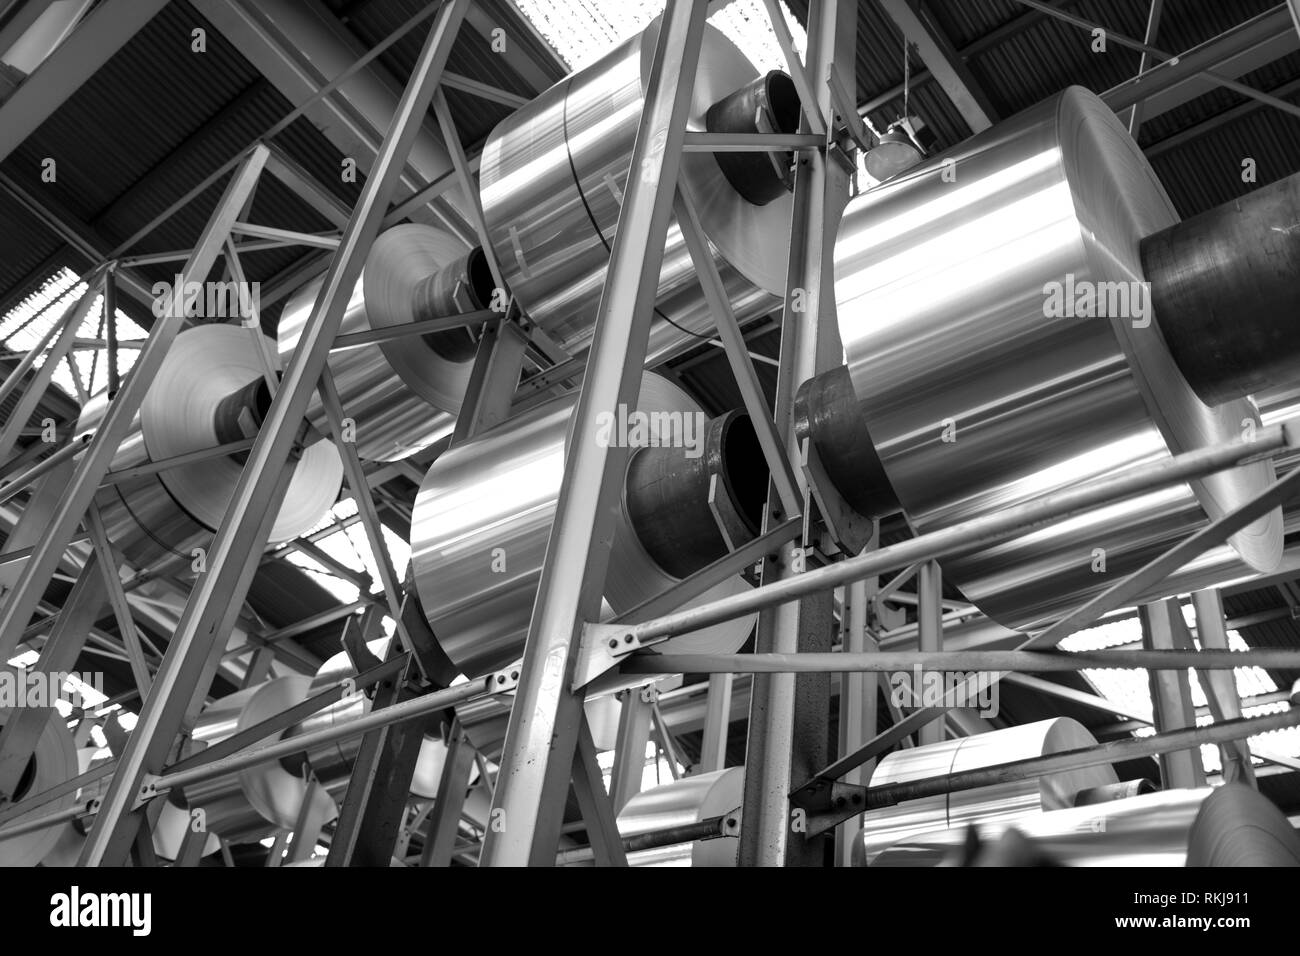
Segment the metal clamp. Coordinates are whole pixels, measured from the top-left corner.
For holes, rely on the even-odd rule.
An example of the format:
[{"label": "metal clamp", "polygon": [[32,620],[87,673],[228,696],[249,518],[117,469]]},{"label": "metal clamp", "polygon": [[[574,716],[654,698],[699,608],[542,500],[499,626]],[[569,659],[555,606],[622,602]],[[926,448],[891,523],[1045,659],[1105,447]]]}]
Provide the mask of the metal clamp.
[{"label": "metal clamp", "polygon": [[522,671],[522,659],[503,669],[497,671],[490,675],[488,683],[489,693],[496,694],[511,692],[517,688]]},{"label": "metal clamp", "polygon": [[628,630],[627,625],[585,624],[574,670],[573,691],[577,692],[598,677],[621,663],[628,655],[642,647],[638,638]]}]

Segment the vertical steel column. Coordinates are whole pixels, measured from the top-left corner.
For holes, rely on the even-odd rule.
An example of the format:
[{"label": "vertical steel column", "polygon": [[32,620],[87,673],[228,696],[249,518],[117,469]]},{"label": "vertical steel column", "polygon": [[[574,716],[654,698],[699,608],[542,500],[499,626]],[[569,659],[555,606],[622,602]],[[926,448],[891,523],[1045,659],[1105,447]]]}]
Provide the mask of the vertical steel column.
[{"label": "vertical steel column", "polygon": [[573,662],[584,622],[598,620],[621,477],[628,460],[627,448],[605,446],[595,440],[602,414],[635,407],[680,161],[680,156],[707,11],[705,0],[668,0],[656,44],[650,77],[584,380],[572,421],[572,439],[566,455],[566,469],[526,643],[523,672],[512,710],[492,807],[503,827],[487,833],[480,865],[554,865],[564,801],[582,715],[582,698],[570,691]]},{"label": "vertical steel column", "polygon": [[[927,561],[918,568],[917,581],[918,650],[925,652],[938,652],[942,650],[942,621],[943,615],[942,592],[942,573],[937,561]],[[946,734],[944,721],[934,721],[927,724],[917,732],[917,742],[920,746],[941,742]]]},{"label": "vertical steel column", "polygon": [[117,286],[116,263],[111,263],[105,277],[103,292],[103,305],[107,346],[107,389],[110,399],[120,388],[118,335],[117,322]]},{"label": "vertical steel column", "polygon": [[428,821],[424,846],[421,856],[421,867],[446,867],[450,865],[472,770],[475,762],[475,751],[465,736],[458,719],[452,723],[448,737],[447,750],[433,808]]},{"label": "vertical steel column", "polygon": [[[151,331],[125,383],[113,399],[47,527],[47,532],[37,545],[0,612],[0,659],[8,659],[22,632],[41,601],[42,596],[135,417],[168,349],[184,322],[181,302],[171,302]],[[180,271],[182,284],[203,279],[208,275],[245,199],[249,195],[266,160],[267,152],[261,145],[251,151],[234,173],[187,262]]]},{"label": "vertical steel column", "polygon": [[[1195,710],[1191,699],[1189,678],[1186,671],[1152,671],[1148,672],[1153,709],[1153,720],[1157,733],[1195,726]],[[1166,599],[1159,602],[1142,606],[1139,610],[1144,648],[1158,650],[1191,649],[1178,599]],[[1165,789],[1203,787],[1206,781],[1199,748],[1161,753],[1159,760]]]},{"label": "vertical steel column", "polygon": [[699,772],[704,773],[725,769],[726,755],[731,716],[731,708],[734,673],[709,675],[707,699]]},{"label": "vertical steel column", "polygon": [[514,313],[512,308],[501,322],[488,323],[479,342],[465,397],[452,435],[452,445],[458,444],[500,423],[510,416],[511,407],[522,369],[528,342],[528,336],[511,318]]},{"label": "vertical steel column", "polygon": [[[438,13],[328,271],[298,346],[251,451],[209,555],[208,570],[198,579],[162,663],[131,739],[124,751],[80,860],[83,865],[119,864],[140,821],[133,807],[149,774],[158,774],[195,696],[205,691],[198,684],[216,647],[222,646],[249,586],[287,484],[287,464],[312,393],[326,365],[329,350],[401,172],[402,165],[430,103],[470,0],[449,0]],[[134,371],[114,407],[139,379]],[[260,150],[259,169],[267,154]]]},{"label": "vertical steel column", "polygon": [[[420,719],[385,725],[366,734],[356,758],[325,865],[332,867],[386,866],[390,864],[403,822],[411,783],[423,737],[438,717],[435,713]],[[415,697],[406,682],[408,668],[404,667],[400,673],[381,682],[375,692],[372,712]]]},{"label": "vertical steel column", "polygon": [[588,840],[598,866],[627,866],[627,861],[621,836],[616,825],[616,808],[605,790],[603,776],[599,766],[598,755],[585,714],[580,717],[573,766],[573,790],[582,815]]},{"label": "vertical steel column", "polygon": [[[1216,588],[1194,592],[1192,596],[1200,647],[1209,650],[1229,650],[1228,637],[1220,593]],[[1235,671],[1200,669],[1197,674],[1207,700],[1207,704],[1216,722],[1242,717],[1241,699],[1237,688]],[[1224,783],[1241,782],[1257,788],[1249,743],[1244,738],[1219,745]]]},{"label": "vertical steel column", "polygon": [[645,699],[646,692],[652,689],[652,684],[645,687],[633,688],[623,693],[617,735],[615,755],[610,784],[610,796],[616,814],[621,812],[631,798],[641,791],[646,764],[646,750],[649,740],[652,718],[651,704]]},{"label": "vertical steel column", "polygon": [[[877,734],[877,689],[878,675],[865,673],[840,674],[841,688],[839,703],[839,751],[841,755],[853,752]],[[867,615],[877,583],[874,579],[854,582],[844,588],[846,598],[840,615],[848,622],[844,628],[843,649],[845,653],[861,653],[876,647],[867,638]],[[853,866],[853,842],[862,824],[861,815],[851,818],[836,829],[835,866]],[[850,785],[865,786],[875,765],[874,759],[845,775],[844,781]]]},{"label": "vertical steel column", "polygon": [[[800,828],[800,821],[790,816],[788,795],[794,782],[808,778],[828,755],[829,675],[755,674],[752,685],[743,815],[739,852],[740,865],[822,864],[823,839],[790,841],[791,827]],[[834,316],[832,255],[839,219],[848,195],[848,171],[825,152],[809,150],[798,153],[781,347],[774,417],[790,462],[801,459],[792,421],[794,397],[801,383],[842,362],[842,349]],[[805,110],[824,119],[832,115],[832,95],[826,80],[833,69],[852,70],[856,24],[856,6],[846,0],[821,0],[810,4],[807,75],[812,78],[816,102],[805,104]],[[760,615],[756,648],[757,652],[829,651],[834,634],[831,595],[826,593],[776,607]],[[790,576],[805,557],[791,542],[763,562],[762,583]],[[771,488],[764,520],[765,532],[789,517]],[[856,86],[850,71],[847,86]]]}]

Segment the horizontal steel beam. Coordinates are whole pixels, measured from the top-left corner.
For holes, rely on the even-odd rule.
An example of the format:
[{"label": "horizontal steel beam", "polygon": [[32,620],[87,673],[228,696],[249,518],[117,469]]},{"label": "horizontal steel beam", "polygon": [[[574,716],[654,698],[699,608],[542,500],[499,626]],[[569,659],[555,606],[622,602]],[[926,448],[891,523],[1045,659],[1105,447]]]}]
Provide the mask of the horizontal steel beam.
[{"label": "horizontal steel beam", "polygon": [[1228,670],[1238,667],[1259,667],[1267,669],[1300,669],[1300,649],[1257,648],[1246,651],[1200,650],[1109,650],[1081,652],[994,650],[987,651],[889,652],[839,653],[671,654],[639,653],[622,662],[622,673],[853,673],[876,672],[994,672],[1053,673],[1103,669]]}]

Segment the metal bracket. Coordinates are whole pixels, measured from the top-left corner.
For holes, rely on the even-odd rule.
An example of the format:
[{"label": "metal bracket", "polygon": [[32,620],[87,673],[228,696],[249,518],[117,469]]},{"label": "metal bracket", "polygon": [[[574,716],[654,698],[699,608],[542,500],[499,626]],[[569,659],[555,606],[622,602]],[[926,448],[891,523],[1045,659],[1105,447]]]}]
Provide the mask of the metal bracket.
[{"label": "metal bracket", "polygon": [[515,690],[518,685],[522,670],[522,659],[507,667],[495,672],[491,675],[489,686],[492,694],[506,693]]},{"label": "metal bracket", "polygon": [[804,814],[802,835],[806,838],[812,838],[828,832],[841,823],[867,809],[867,787],[833,781],[823,786],[824,781],[818,781],[811,789],[797,791],[791,795],[791,803],[797,809],[803,810]]},{"label": "metal bracket", "polygon": [[754,536],[746,527],[730,496],[721,492],[719,475],[715,474],[710,477],[708,496],[708,506],[728,552],[736,550],[738,546],[752,540]]},{"label": "metal bracket", "polygon": [[589,624],[584,625],[574,672],[572,690],[576,693],[595,679],[618,665],[632,652],[642,648],[640,641],[628,630],[627,625]]},{"label": "metal bracket", "polygon": [[826,473],[811,439],[805,438],[800,445],[800,465],[803,472],[808,490],[816,504],[826,527],[836,545],[850,555],[859,554],[871,543],[878,529],[877,523],[860,514],[845,502]]},{"label": "metal bracket", "polygon": [[159,796],[170,791],[169,787],[158,788],[158,781],[162,778],[158,774],[145,774],[142,779],[133,809],[138,809]]},{"label": "metal bracket", "polygon": [[827,82],[831,96],[834,123],[828,124],[833,131],[843,130],[858,148],[864,152],[870,149],[872,145],[869,132],[858,113],[853,100],[845,88],[835,65],[831,64],[828,68]]}]

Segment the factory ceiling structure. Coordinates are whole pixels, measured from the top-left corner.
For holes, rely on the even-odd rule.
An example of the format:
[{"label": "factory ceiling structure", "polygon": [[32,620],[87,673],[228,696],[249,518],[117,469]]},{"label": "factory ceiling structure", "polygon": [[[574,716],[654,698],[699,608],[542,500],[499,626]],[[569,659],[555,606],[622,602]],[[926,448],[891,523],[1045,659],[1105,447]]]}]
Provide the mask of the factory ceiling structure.
[{"label": "factory ceiling structure", "polygon": [[1294,291],[1300,268],[1300,11],[1295,0],[179,0],[0,0],[0,864],[8,866],[915,866],[1055,863],[1069,866],[1300,865],[1300,348]]}]

